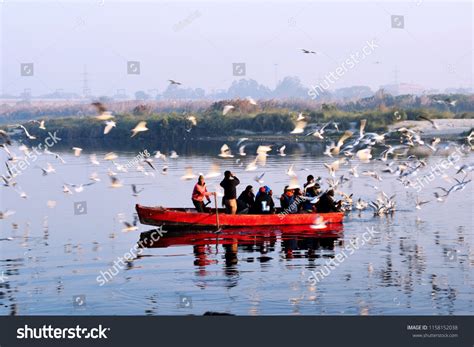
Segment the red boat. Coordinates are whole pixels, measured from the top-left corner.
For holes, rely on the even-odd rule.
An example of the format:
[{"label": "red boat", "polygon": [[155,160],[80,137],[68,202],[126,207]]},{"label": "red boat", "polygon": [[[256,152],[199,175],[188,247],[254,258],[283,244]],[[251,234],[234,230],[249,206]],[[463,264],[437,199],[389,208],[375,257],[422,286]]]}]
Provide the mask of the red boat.
[{"label": "red boat", "polygon": [[136,209],[141,223],[144,224],[158,226],[175,227],[183,229],[235,228],[249,227],[288,226],[305,226],[309,229],[320,230],[328,230],[332,229],[331,225],[343,224],[343,212],[319,213],[283,214],[278,208],[275,214],[260,215],[242,214],[233,215],[225,214],[225,209],[218,209],[217,214],[214,208],[207,213],[197,213],[193,208],[175,208],[153,207],[147,207],[137,204]]}]

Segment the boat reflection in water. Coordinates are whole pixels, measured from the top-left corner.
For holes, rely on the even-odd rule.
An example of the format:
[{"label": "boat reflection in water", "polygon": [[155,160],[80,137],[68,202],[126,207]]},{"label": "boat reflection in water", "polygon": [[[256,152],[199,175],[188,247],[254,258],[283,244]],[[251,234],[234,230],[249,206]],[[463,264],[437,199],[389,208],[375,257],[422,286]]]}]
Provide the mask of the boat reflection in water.
[{"label": "boat reflection in water", "polygon": [[[223,262],[225,275],[229,278],[236,278],[239,274],[237,265],[243,262],[247,263],[258,262],[262,264],[272,261],[277,252],[276,259],[289,261],[299,258],[306,258],[310,261],[323,256],[320,251],[324,250],[333,251],[336,243],[343,241],[338,239],[342,236],[343,224],[334,224],[329,228],[321,230],[312,229],[308,226],[262,227],[224,229],[218,232],[214,231],[168,231],[157,241],[152,241],[152,236],[156,229],[141,233],[139,244],[146,248],[166,248],[176,246],[193,246],[194,264],[197,268],[197,276],[207,276],[206,267]],[[233,281],[225,286],[232,287],[237,283]],[[325,256],[332,256],[329,251]],[[309,264],[309,268],[314,267]]]}]

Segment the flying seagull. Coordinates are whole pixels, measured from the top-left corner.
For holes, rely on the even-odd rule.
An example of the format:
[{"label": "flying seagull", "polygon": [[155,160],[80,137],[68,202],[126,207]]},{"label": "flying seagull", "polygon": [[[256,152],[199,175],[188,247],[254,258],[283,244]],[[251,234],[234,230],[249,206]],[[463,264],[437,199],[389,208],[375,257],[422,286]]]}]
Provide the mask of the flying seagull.
[{"label": "flying seagull", "polygon": [[225,105],[222,112],[222,115],[225,115],[235,108],[233,105]]},{"label": "flying seagull", "polygon": [[54,173],[56,172],[53,166],[49,163],[47,163],[47,167],[46,169],[38,166],[42,171],[43,172],[43,176],[45,176],[49,174],[50,173]]},{"label": "flying seagull", "polygon": [[110,152],[104,155],[104,160],[107,160],[112,161],[118,158],[118,155],[113,152]]},{"label": "flying seagull", "polygon": [[420,200],[417,196],[416,201],[416,209],[421,210],[421,206],[430,202],[431,201],[424,201]]},{"label": "flying seagull", "polygon": [[105,123],[106,127],[105,125],[103,133],[105,135],[109,133],[112,129],[114,127],[116,127],[116,122],[111,120],[110,121],[106,121]]},{"label": "flying seagull", "polygon": [[141,191],[142,192],[145,189],[143,188],[139,190],[137,190],[137,188],[135,184],[130,185],[132,186],[133,196],[137,197]]},{"label": "flying seagull", "polygon": [[131,130],[132,134],[131,137],[133,137],[140,132],[144,132],[148,130],[149,130],[146,126],[146,122],[144,121],[140,121],[135,127],[135,128]]},{"label": "flying seagull", "polygon": [[105,121],[110,119],[114,118],[114,117],[110,111],[107,111],[107,109],[102,103],[98,102],[94,102],[90,105],[94,106],[99,114],[96,116],[95,117],[96,119]]},{"label": "flying seagull", "polygon": [[183,180],[190,180],[195,178],[196,176],[193,172],[193,171],[192,167],[186,167],[185,170],[185,174],[180,178]]},{"label": "flying seagull", "polygon": [[167,80],[169,81],[171,85],[182,85],[182,83],[171,79]]},{"label": "flying seagull", "polygon": [[325,222],[323,217],[321,216],[317,216],[315,220],[311,226],[309,226],[313,229],[325,229],[327,227],[326,224],[328,222]]},{"label": "flying seagull", "polygon": [[5,219],[14,214],[15,214],[15,211],[9,210],[5,210],[7,211],[0,211],[0,219]]},{"label": "flying seagull", "polygon": [[45,155],[46,154],[53,155],[53,156],[64,164],[65,163],[66,163],[64,159],[58,154],[50,151],[46,148],[44,150]]},{"label": "flying seagull", "polygon": [[286,156],[285,152],[286,146],[287,145],[284,145],[278,149],[279,155],[282,156]]},{"label": "flying seagull", "polygon": [[211,167],[210,171],[205,175],[205,178],[214,178],[220,176],[220,169],[219,165],[215,164],[212,164]]},{"label": "flying seagull", "polygon": [[220,154],[218,156],[222,157],[223,158],[231,158],[235,156],[231,154],[231,151],[228,145],[227,144],[223,144],[220,150]]},{"label": "flying seagull", "polygon": [[320,139],[324,139],[323,135],[326,127],[332,123],[330,122],[328,122],[320,128],[314,132],[307,135],[313,134],[312,135]]},{"label": "flying seagull", "polygon": [[305,128],[307,124],[307,122],[303,120],[299,120],[301,121],[297,121],[295,127],[290,133],[291,134],[299,134],[303,133]]},{"label": "flying seagull", "polygon": [[428,118],[421,115],[417,118],[419,118],[426,121],[430,122],[432,124],[433,128],[438,129],[439,129],[439,126],[432,120]]},{"label": "flying seagull", "polygon": [[248,96],[246,99],[250,104],[255,106],[256,104],[257,106],[257,103],[252,97]]},{"label": "flying seagull", "polygon": [[262,173],[262,174],[255,176],[254,180],[258,183],[260,184],[264,183],[263,178],[265,174],[265,172]]},{"label": "flying seagull", "polygon": [[110,186],[108,187],[113,188],[118,188],[122,187],[122,183],[119,181],[117,177],[109,175],[111,182]]},{"label": "flying seagull", "polygon": [[96,181],[94,181],[89,183],[83,184],[67,184],[72,187],[73,187],[76,193],[79,193],[84,191],[84,187],[92,185],[96,183]]},{"label": "flying seagull", "polygon": [[5,143],[5,144],[10,145],[11,145],[11,140],[8,134],[4,130],[0,129],[0,137],[2,137]]},{"label": "flying seagull", "polygon": [[245,138],[240,138],[237,143],[237,147],[238,146],[245,141],[249,140],[249,138],[243,137]]},{"label": "flying seagull", "polygon": [[38,121],[40,120],[32,120],[29,122],[34,123],[40,124],[39,125],[39,129],[46,130],[45,126],[45,122],[44,120]]},{"label": "flying seagull", "polygon": [[138,230],[138,226],[137,225],[138,219],[136,215],[135,214],[133,223],[127,222],[129,221],[121,220],[121,221],[125,226],[124,230],[123,228],[122,230],[123,232],[127,232],[134,231]]},{"label": "flying seagull", "polygon": [[24,130],[25,134],[26,135],[28,139],[32,140],[36,139],[36,137],[31,135],[23,125],[19,124],[18,127],[22,128]]},{"label": "flying seagull", "polygon": [[187,116],[189,117],[185,118],[191,122],[193,126],[196,126],[197,124],[197,120],[195,116]]},{"label": "flying seagull", "polygon": [[72,149],[74,152],[74,156],[78,157],[79,156],[80,156],[83,149],[78,147],[73,147]]},{"label": "flying seagull", "polygon": [[245,149],[246,145],[241,145],[239,148],[239,155],[242,156],[246,156],[247,154],[245,153]]},{"label": "flying seagull", "polygon": [[466,174],[468,172],[472,172],[474,169],[474,163],[470,163],[472,164],[464,164],[460,167],[457,167],[455,168],[459,170],[455,173],[458,174],[461,172],[465,173]]},{"label": "flying seagull", "polygon": [[153,164],[153,160],[151,158],[147,158],[142,161],[148,164],[146,165],[149,165],[153,170],[157,170],[156,169]]},{"label": "flying seagull", "polygon": [[295,171],[294,170],[294,164],[292,164],[288,169],[286,172],[287,175],[293,177],[297,176],[296,175]]}]

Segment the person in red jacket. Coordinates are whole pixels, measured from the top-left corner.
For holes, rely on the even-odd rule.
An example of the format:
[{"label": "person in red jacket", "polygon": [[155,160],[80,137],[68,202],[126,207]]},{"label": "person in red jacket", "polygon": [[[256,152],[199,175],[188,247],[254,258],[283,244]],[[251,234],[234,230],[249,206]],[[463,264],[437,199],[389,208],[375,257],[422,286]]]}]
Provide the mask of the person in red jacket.
[{"label": "person in red jacket", "polygon": [[206,184],[204,178],[204,176],[200,175],[197,182],[194,187],[192,195],[192,200],[197,212],[201,212],[199,213],[205,212],[205,208],[204,199],[205,197],[210,203],[210,196],[214,195],[215,193],[207,191]]}]

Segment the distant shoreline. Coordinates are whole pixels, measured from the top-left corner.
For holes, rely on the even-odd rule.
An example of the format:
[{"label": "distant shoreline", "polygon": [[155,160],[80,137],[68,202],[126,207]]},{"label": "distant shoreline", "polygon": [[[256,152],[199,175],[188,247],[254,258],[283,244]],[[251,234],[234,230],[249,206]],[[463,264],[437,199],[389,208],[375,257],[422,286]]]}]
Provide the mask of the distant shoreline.
[{"label": "distant shoreline", "polygon": [[397,129],[401,127],[409,128],[421,132],[422,137],[428,137],[432,136],[443,137],[453,137],[460,136],[474,128],[474,119],[432,119],[435,123],[438,128],[437,130],[430,122],[422,120],[407,120],[390,125],[389,128],[391,130]]}]

